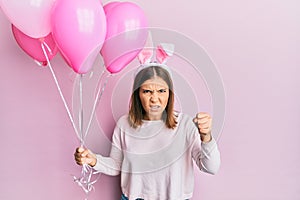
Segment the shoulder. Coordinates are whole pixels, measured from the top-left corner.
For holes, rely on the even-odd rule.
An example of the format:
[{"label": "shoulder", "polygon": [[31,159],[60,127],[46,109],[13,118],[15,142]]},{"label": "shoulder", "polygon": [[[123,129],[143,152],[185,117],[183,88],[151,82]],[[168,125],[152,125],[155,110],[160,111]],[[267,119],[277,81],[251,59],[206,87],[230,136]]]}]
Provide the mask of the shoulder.
[{"label": "shoulder", "polygon": [[122,124],[127,122],[128,124],[128,114],[126,114],[122,116],[118,119],[117,124]]},{"label": "shoulder", "polygon": [[126,130],[132,127],[130,126],[129,122],[129,118],[128,114],[124,114],[126,115],[122,115],[118,120],[116,124],[116,128],[123,129],[121,130]]},{"label": "shoulder", "polygon": [[114,128],[113,137],[113,141],[116,141],[114,142],[115,144],[117,140],[118,141],[120,142],[121,138],[120,140],[122,133],[122,131],[126,130],[127,127],[129,127],[128,119],[128,115],[124,115],[122,116],[118,119]]}]

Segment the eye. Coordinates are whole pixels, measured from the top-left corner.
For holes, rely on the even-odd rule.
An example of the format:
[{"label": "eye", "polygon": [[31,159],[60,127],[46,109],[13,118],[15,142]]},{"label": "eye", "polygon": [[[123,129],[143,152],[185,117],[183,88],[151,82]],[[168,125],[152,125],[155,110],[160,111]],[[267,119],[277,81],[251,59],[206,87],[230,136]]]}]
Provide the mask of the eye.
[{"label": "eye", "polygon": [[157,91],[160,93],[165,93],[166,91],[166,89],[161,89]]},{"label": "eye", "polygon": [[151,93],[151,90],[146,90],[145,88],[142,92],[146,94]]}]

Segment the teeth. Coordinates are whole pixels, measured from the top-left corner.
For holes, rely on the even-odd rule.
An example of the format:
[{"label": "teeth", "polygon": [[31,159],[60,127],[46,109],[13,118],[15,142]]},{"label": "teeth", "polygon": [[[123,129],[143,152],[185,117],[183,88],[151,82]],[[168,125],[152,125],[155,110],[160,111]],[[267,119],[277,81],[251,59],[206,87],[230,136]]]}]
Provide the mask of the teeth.
[{"label": "teeth", "polygon": [[151,109],[159,109],[159,106],[150,106]]}]

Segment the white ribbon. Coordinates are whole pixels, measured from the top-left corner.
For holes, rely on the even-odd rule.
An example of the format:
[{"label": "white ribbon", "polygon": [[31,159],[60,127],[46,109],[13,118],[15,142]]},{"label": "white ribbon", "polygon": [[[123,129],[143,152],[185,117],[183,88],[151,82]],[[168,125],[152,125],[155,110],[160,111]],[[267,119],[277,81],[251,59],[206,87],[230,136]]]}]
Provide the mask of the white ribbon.
[{"label": "white ribbon", "polygon": [[[74,130],[80,141],[82,147],[84,146],[84,142],[89,130],[96,108],[97,105],[103,93],[109,77],[111,76],[109,74],[106,79],[102,88],[101,88],[99,84],[99,89],[97,93],[93,108],[89,121],[87,129],[84,134],[83,127],[83,102],[82,79],[82,75],[80,75],[80,81],[79,86],[80,98],[79,121],[79,126],[80,134],[77,129],[72,115],[66,101],[59,84],[47,54],[45,47],[46,47],[49,52],[52,53],[51,50],[48,45],[44,42],[42,42],[41,47],[46,58],[47,62],[47,66],[48,66],[50,70],[63,103],[66,110],[69,118],[72,124]],[[99,177],[96,180],[92,181],[92,175],[99,173],[100,172],[93,172],[93,168],[90,166],[86,164],[82,165],[81,176],[82,177],[78,178],[75,176],[73,176],[74,182],[76,182],[83,190],[86,194],[88,197],[89,192],[93,190],[94,188],[93,183],[94,185],[97,181]],[[103,74],[102,72],[101,77],[101,79]],[[41,64],[37,62],[37,64],[39,64],[40,65]],[[86,199],[87,200],[87,196]]]},{"label": "white ribbon", "polygon": [[96,180],[92,181],[91,179],[93,174],[97,174],[100,172],[94,172],[92,167],[86,164],[85,163],[82,167],[81,175],[83,175],[79,178],[78,178],[75,176],[73,176],[74,182],[76,182],[83,190],[86,194],[87,195],[88,195],[90,191],[94,190],[94,188],[93,184],[96,183],[99,178],[99,176]]},{"label": "white ribbon", "polygon": [[51,65],[50,61],[46,52],[45,47],[45,45],[50,53],[51,53],[51,50],[48,45],[44,42],[42,42],[41,45],[42,49],[47,61],[47,64],[50,70],[55,82],[57,88],[64,105],[67,112],[69,118],[72,124],[74,130],[77,135],[79,136],[79,134],[74,121],[71,113],[68,106],[61,89],[55,74]]}]

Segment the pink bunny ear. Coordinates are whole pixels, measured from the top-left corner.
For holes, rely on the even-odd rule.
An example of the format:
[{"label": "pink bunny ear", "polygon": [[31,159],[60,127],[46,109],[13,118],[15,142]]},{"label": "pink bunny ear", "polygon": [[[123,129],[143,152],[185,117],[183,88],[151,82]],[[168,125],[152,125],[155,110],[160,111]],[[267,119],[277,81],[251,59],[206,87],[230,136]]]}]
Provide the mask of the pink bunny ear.
[{"label": "pink bunny ear", "polygon": [[172,44],[163,43],[161,44],[157,47],[156,54],[156,59],[160,64],[164,64],[170,56],[172,56],[174,52],[174,45]]},{"label": "pink bunny ear", "polygon": [[150,62],[153,55],[153,45],[152,36],[150,32],[149,31],[148,36],[145,46],[142,51],[138,54],[138,59],[141,65],[142,64],[150,63]]},{"label": "pink bunny ear", "polygon": [[152,49],[148,48],[149,49],[145,48],[138,54],[138,59],[141,65],[142,64],[150,63],[153,53]]}]

